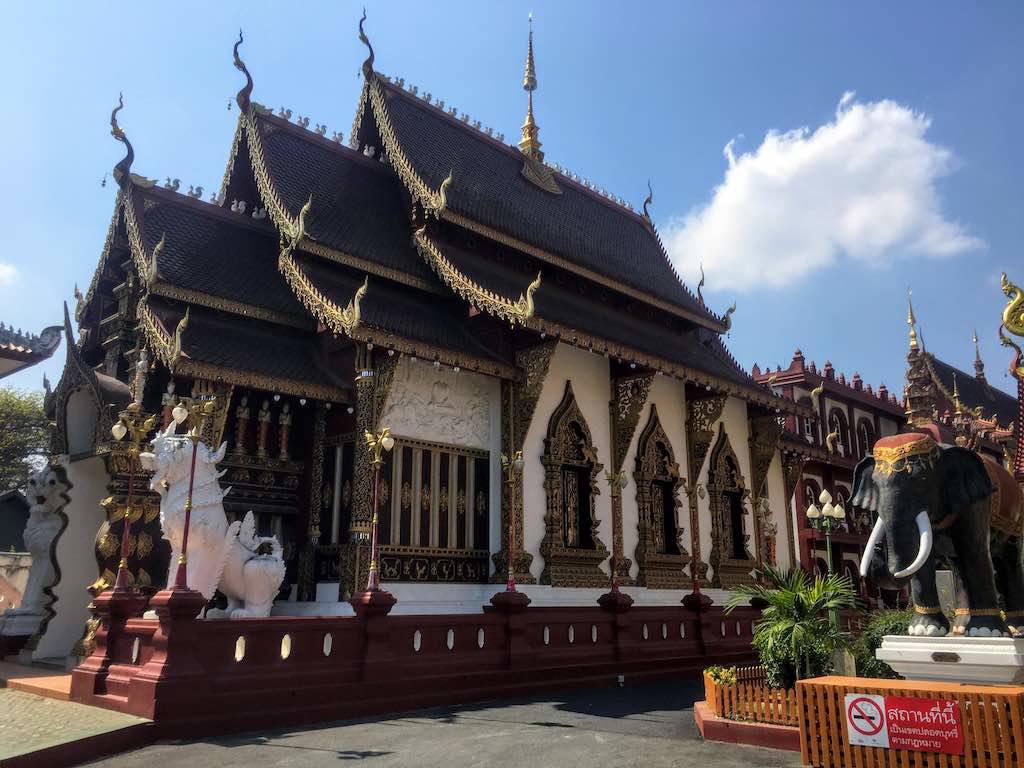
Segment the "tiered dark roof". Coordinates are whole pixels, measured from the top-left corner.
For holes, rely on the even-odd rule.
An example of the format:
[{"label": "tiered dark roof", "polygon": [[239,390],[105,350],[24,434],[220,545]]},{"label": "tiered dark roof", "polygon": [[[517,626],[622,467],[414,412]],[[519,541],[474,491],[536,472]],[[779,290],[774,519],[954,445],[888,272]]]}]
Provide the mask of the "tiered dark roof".
[{"label": "tiered dark roof", "polygon": [[40,334],[25,333],[0,323],[0,379],[49,358],[60,344],[61,326],[46,327]]},{"label": "tiered dark roof", "polygon": [[925,352],[925,360],[934,380],[948,404],[953,404],[954,379],[961,403],[968,408],[973,409],[982,408],[984,417],[988,420],[994,418],[1004,428],[1014,424],[1017,416],[1018,406],[1016,398],[990,385],[987,381],[980,379],[973,373],[967,373],[939,359],[933,354]]}]

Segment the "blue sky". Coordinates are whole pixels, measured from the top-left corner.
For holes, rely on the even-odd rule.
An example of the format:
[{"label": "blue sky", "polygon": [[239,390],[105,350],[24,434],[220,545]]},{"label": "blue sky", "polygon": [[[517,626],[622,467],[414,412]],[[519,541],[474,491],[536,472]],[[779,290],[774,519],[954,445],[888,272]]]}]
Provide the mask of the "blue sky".
[{"label": "blue sky", "polygon": [[[970,329],[977,327],[991,382],[1008,389],[1006,358],[995,336],[1003,299],[997,283],[1001,269],[1024,282],[1024,148],[1019,136],[1024,117],[1024,5],[1019,3],[613,2],[368,2],[368,27],[379,71],[402,77],[516,140],[526,105],[521,83],[529,11],[534,12],[538,80],[536,113],[547,158],[640,205],[650,177],[655,190],[652,212],[667,246],[688,278],[702,261],[708,276],[705,297],[718,310],[738,302],[728,345],[744,365],[787,363],[797,346],[811,359],[900,392],[906,351],[905,292],[909,284],[928,349],[970,371],[973,358]],[[123,154],[109,134],[109,113],[121,89],[127,102],[120,121],[136,148],[136,173],[218,188],[238,111],[226,107],[242,83],[231,64],[231,46],[241,25],[247,38],[242,53],[255,79],[254,99],[276,109],[281,105],[348,135],[361,82],[356,3],[314,3],[36,4],[10,2],[0,7],[0,89],[7,116],[0,128],[0,197],[6,228],[0,259],[0,320],[35,331],[60,320],[60,302],[90,281],[111,216],[116,186],[99,182]],[[43,370],[56,382],[64,357],[4,381],[23,388],[38,388]]]}]

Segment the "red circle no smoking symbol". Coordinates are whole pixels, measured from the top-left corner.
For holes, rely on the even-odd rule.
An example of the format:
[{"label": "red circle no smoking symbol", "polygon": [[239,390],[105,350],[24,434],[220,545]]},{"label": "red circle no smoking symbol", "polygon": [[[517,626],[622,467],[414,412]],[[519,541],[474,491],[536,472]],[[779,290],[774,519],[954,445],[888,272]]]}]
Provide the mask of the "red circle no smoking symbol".
[{"label": "red circle no smoking symbol", "polygon": [[857,698],[850,703],[847,713],[849,723],[857,732],[866,736],[873,736],[878,734],[882,729],[884,722],[884,715],[877,703],[869,698]]}]

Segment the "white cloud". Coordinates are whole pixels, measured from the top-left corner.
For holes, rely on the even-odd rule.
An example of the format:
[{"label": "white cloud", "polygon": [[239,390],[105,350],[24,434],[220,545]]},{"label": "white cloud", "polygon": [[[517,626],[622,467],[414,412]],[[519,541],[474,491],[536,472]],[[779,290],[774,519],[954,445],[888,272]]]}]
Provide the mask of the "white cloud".
[{"label": "white cloud", "polygon": [[18,277],[18,269],[12,264],[0,262],[0,288],[12,286]]},{"label": "white cloud", "polygon": [[745,291],[763,287],[780,288],[845,256],[878,267],[896,256],[948,257],[985,246],[983,242],[943,215],[935,183],[955,169],[955,158],[949,150],[925,139],[931,119],[893,101],[858,102],[851,91],[842,95],[834,119],[813,130],[806,127],[782,133],[771,131],[754,151],[737,154],[735,138],[722,149],[728,166],[722,183],[714,190],[710,202],[670,221],[663,234],[667,250],[685,279],[694,283],[702,261],[709,288]]}]

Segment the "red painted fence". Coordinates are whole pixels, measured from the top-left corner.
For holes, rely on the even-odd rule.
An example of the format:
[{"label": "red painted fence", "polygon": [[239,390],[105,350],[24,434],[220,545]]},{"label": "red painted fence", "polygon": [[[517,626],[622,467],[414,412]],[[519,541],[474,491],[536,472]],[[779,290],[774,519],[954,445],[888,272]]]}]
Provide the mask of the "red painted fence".
[{"label": "red painted fence", "polygon": [[222,731],[350,717],[584,685],[615,685],[620,675],[631,682],[658,676],[696,673],[709,663],[740,664],[752,662],[752,626],[760,611],[740,608],[726,617],[718,606],[697,613],[684,607],[603,607],[488,609],[481,614],[343,617],[273,617],[264,619],[192,620],[196,604],[177,605],[172,592],[159,593],[152,601],[160,619],[126,618],[141,611],[139,604],[125,605],[108,592],[95,600],[101,623],[95,651],[73,674],[72,699],[154,719],[166,734]]}]

